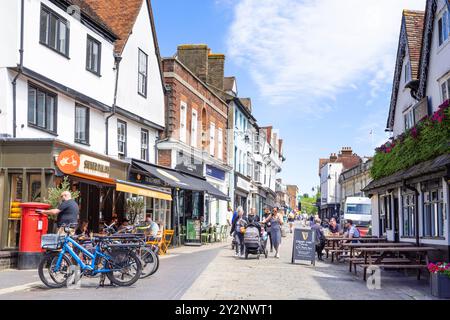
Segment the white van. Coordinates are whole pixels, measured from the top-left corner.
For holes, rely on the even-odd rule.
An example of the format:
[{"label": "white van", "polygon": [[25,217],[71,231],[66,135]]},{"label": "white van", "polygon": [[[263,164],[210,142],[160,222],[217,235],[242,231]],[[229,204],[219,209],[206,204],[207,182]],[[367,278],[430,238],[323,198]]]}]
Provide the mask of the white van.
[{"label": "white van", "polygon": [[346,200],[344,210],[344,221],[349,219],[353,221],[353,225],[360,227],[370,227],[372,220],[372,214],[371,199],[363,197],[348,197]]}]

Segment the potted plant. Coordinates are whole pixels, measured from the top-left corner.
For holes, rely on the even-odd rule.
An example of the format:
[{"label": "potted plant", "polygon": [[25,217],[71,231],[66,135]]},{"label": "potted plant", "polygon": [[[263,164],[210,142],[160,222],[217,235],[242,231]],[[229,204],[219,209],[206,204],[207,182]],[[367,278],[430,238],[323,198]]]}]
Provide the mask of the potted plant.
[{"label": "potted plant", "polygon": [[431,276],[430,282],[431,292],[433,296],[446,299],[450,298],[450,263],[445,263],[439,262],[435,264],[431,263],[427,266]]},{"label": "potted plant", "polygon": [[143,198],[138,197],[136,198],[131,198],[127,199],[126,207],[128,215],[129,221],[130,219],[130,224],[134,225],[136,221],[141,214],[144,208],[144,202]]},{"label": "potted plant", "polygon": [[[72,199],[76,199],[80,196],[80,192],[78,191],[72,191],[70,185],[70,183],[67,176],[65,176],[61,184],[62,185],[57,186],[53,188],[48,188],[48,198],[44,199],[44,202],[50,205],[52,209],[58,208],[61,202],[61,194],[66,191],[70,191]],[[49,222],[49,230],[50,230],[56,219],[56,215],[50,215],[48,216]]]}]

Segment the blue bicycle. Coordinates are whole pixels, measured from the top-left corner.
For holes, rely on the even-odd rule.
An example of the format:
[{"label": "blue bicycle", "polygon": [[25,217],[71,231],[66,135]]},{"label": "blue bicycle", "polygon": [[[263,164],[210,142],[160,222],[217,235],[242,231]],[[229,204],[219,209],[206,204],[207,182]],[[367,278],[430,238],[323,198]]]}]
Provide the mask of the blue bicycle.
[{"label": "blue bicycle", "polygon": [[75,237],[69,236],[70,227],[65,227],[66,236],[50,235],[44,235],[42,239],[42,248],[47,250],[39,265],[38,270],[39,276],[42,282],[49,288],[61,288],[67,285],[68,279],[74,276],[78,266],[80,272],[80,276],[95,276],[99,274],[105,274],[112,283],[119,286],[131,286],[139,279],[142,271],[142,265],[140,259],[133,250],[139,245],[131,244],[121,244],[113,243],[109,237],[94,237],[91,239],[92,245],[90,249],[77,242]]}]

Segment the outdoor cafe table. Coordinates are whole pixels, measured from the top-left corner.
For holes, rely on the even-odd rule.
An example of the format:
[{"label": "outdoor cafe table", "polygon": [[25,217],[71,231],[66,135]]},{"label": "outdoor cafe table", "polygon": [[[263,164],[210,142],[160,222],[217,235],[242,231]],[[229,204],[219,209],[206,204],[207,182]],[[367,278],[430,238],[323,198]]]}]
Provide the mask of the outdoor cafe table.
[{"label": "outdoor cafe table", "polygon": [[[418,280],[420,280],[420,269],[425,268],[428,264],[428,252],[431,251],[436,250],[436,248],[430,247],[417,247],[413,246],[401,247],[397,246],[383,247],[376,246],[378,247],[364,248],[359,249],[364,255],[364,280],[366,280],[366,274],[368,266],[372,265],[385,266],[382,261],[385,259],[391,254],[416,253],[415,258],[406,258],[410,261],[406,262],[399,261],[397,265],[386,265],[387,267],[396,268],[414,268],[418,269]],[[425,257],[425,264],[421,263]]]},{"label": "outdoor cafe table", "polygon": [[348,242],[350,243],[344,243],[343,242],[342,247],[347,248],[350,250],[349,263],[349,271],[351,272],[353,261],[354,254],[355,250],[358,250],[364,248],[371,248],[378,247],[376,248],[393,247],[411,247],[415,244],[403,242],[399,243],[386,242],[378,243],[380,242],[362,243],[354,243]]},{"label": "outdoor cafe table", "polygon": [[[327,253],[330,249],[334,251],[337,250],[343,250],[342,243],[344,241],[352,241],[356,240],[360,242],[386,242],[388,238],[384,237],[363,237],[350,239],[348,238],[331,236],[325,237],[327,250]],[[332,262],[334,262],[334,256],[332,253]],[[331,241],[331,246],[330,244]]]}]

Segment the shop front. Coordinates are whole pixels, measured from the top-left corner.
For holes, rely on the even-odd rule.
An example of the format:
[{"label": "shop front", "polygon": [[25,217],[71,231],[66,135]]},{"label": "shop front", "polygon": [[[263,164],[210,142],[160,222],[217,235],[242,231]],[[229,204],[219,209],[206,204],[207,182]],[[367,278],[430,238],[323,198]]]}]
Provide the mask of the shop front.
[{"label": "shop front", "polygon": [[[208,196],[207,199],[210,215],[210,223],[213,225],[223,225],[227,224],[226,217],[228,206],[228,201],[223,199],[218,198],[213,196]],[[226,180],[226,171],[214,166],[210,165],[206,165],[206,181],[226,195],[228,192],[228,188]]]},{"label": "shop front", "polygon": [[180,234],[185,235],[185,244],[201,245],[201,229],[211,224],[210,212],[209,209],[210,199],[217,199],[227,201],[228,197],[222,192],[204,179],[181,171],[151,164],[138,160],[133,159],[130,174],[130,181],[142,184],[148,184],[170,189],[172,194],[173,202],[171,208],[166,212],[167,218],[170,214],[170,222],[166,218],[166,226],[176,231],[176,236],[180,242]]},{"label": "shop front", "polygon": [[[21,213],[19,204],[25,202],[45,202],[48,198],[48,188],[60,185],[65,179],[70,185],[71,191],[79,191],[79,196],[76,200],[80,208],[80,220],[88,220],[90,228],[93,232],[99,232],[104,222],[108,222],[115,216],[122,218],[125,212],[125,201],[123,193],[116,191],[116,179],[126,179],[128,168],[127,163],[81,149],[54,139],[2,139],[0,143],[0,204],[0,233],[0,243],[1,249],[15,249],[19,246]],[[55,224],[51,220],[50,227]]]},{"label": "shop front", "polygon": [[379,236],[386,236],[389,241],[400,242],[409,242],[421,245],[434,247],[438,250],[431,252],[430,258],[434,261],[448,261],[450,256],[450,234],[448,213],[450,209],[449,171],[450,167],[450,155],[443,155],[432,160],[420,164],[394,174],[371,182],[363,191],[368,193],[372,200],[372,234]]}]

